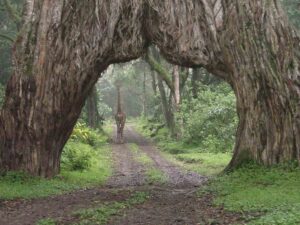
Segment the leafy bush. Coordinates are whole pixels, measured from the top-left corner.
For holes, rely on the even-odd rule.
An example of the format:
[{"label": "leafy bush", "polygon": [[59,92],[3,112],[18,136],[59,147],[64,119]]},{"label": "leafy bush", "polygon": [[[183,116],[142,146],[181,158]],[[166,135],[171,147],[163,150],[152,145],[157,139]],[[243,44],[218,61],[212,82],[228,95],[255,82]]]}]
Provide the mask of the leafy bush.
[{"label": "leafy bush", "polygon": [[93,146],[96,146],[107,141],[107,137],[103,134],[100,134],[100,132],[94,130],[85,125],[84,123],[78,122],[75,127],[73,131],[70,139],[73,141],[79,142]]},{"label": "leafy bush", "polygon": [[222,83],[217,86],[212,88],[211,86],[202,85],[197,99],[185,100],[182,105],[181,110],[178,117],[183,119],[184,123],[184,137],[187,143],[200,145],[205,150],[211,152],[226,152],[231,151],[233,147],[237,123],[238,120],[236,114],[235,101],[235,97],[230,87],[226,84]]},{"label": "leafy bush", "polygon": [[90,168],[92,164],[92,158],[94,155],[94,151],[92,147],[88,145],[83,143],[70,141],[71,142],[68,142],[63,151],[61,161],[62,166],[68,170],[75,171],[81,171],[86,170]]}]

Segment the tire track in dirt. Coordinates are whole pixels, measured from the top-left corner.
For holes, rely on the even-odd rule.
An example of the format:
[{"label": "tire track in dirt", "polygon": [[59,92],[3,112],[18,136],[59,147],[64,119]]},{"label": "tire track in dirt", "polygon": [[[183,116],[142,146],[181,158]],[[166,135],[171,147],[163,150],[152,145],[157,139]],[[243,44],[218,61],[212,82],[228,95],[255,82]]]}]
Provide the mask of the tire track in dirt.
[{"label": "tire track in dirt", "polygon": [[167,185],[186,188],[191,187],[197,187],[203,185],[203,183],[207,181],[207,177],[198,174],[190,171],[186,171],[164,158],[154,144],[153,144],[144,137],[135,131],[133,127],[129,125],[126,129],[126,142],[130,143],[134,143],[138,145],[140,149],[148,155],[155,163],[155,167],[165,173],[168,179]]},{"label": "tire track in dirt", "polygon": [[134,160],[134,157],[127,144],[118,145],[114,144],[112,146],[112,154],[114,166],[114,169],[113,176],[108,180],[107,185],[109,187],[119,188],[123,188],[133,186],[140,186],[145,184],[145,174],[144,176],[145,170],[144,165],[140,164]]}]

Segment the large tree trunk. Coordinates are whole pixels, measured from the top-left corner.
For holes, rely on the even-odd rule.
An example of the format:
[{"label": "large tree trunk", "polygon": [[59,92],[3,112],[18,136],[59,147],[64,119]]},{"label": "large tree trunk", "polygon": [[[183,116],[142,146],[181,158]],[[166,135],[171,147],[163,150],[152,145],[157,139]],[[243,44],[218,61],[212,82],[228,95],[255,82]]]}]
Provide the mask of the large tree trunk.
[{"label": "large tree trunk", "polygon": [[267,165],[293,160],[300,160],[300,103],[299,60],[300,56],[299,38],[289,25],[278,0],[268,1],[249,0],[239,1],[211,0],[188,1],[154,0],[113,0],[109,1],[99,0],[80,1],[72,0],[27,0],[27,8],[24,12],[24,25],[14,48],[14,72],[8,84],[5,102],[0,115],[0,168],[7,170],[24,170],[36,175],[49,177],[58,173],[60,153],[72,130],[87,96],[102,71],[111,63],[127,61],[141,56],[150,43],[156,44],[168,61],[185,66],[203,66],[210,72],[224,79],[232,85],[237,97],[237,107],[240,120],[234,154],[230,167],[234,167],[245,161],[252,160]]}]

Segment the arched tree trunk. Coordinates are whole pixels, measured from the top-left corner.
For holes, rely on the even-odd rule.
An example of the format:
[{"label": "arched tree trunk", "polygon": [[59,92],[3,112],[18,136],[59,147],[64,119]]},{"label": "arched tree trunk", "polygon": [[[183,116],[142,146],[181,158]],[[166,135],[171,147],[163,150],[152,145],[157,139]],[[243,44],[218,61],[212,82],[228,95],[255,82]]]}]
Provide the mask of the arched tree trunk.
[{"label": "arched tree trunk", "polygon": [[237,135],[233,158],[228,168],[233,168],[246,161],[252,160],[265,165],[270,165],[293,160],[300,160],[300,97],[299,38],[294,30],[288,25],[286,17],[283,12],[279,1],[255,1],[251,0],[239,1],[215,1],[203,0],[196,2],[189,1],[173,8],[171,1],[156,1],[152,1],[154,10],[149,9],[150,18],[147,25],[155,29],[147,29],[148,34],[168,60],[174,63],[193,66],[201,65],[214,74],[224,79],[231,84],[236,94],[237,100],[237,109],[240,120]]},{"label": "arched tree trunk", "polygon": [[[43,0],[35,1],[27,0],[24,12],[24,24],[14,48],[14,72],[8,84],[5,101],[0,116],[0,170],[20,170],[44,177],[51,177],[59,173],[60,163],[60,156],[63,148],[70,135],[87,97],[99,77],[100,73],[106,69],[109,64],[120,61],[127,61],[139,57],[146,49],[145,37],[141,31],[142,5],[136,3],[126,7],[116,1],[103,1]],[[127,34],[122,34],[116,30],[126,30]],[[134,43],[134,48],[127,44],[131,41]],[[130,20],[134,25],[125,23]]]},{"label": "arched tree trunk", "polygon": [[267,1],[249,0],[240,1],[212,0],[187,1],[159,0],[113,0],[109,1],[99,0],[80,1],[72,0],[41,0],[37,1],[27,0],[27,10],[24,10],[24,25],[14,48],[14,72],[8,84],[5,102],[0,115],[0,168],[7,170],[24,170],[36,175],[51,177],[59,172],[59,160],[62,149],[70,134],[88,94],[98,78],[98,74],[107,68],[110,63],[129,61],[142,55],[150,43],[157,45],[168,61],[185,66],[202,66],[212,73],[224,79],[232,85],[237,97],[237,107],[240,120],[234,156],[229,167],[234,167],[245,161],[253,160],[265,165],[270,165],[285,161],[296,160],[300,161],[300,105],[299,38],[296,33],[289,25],[278,0]]}]

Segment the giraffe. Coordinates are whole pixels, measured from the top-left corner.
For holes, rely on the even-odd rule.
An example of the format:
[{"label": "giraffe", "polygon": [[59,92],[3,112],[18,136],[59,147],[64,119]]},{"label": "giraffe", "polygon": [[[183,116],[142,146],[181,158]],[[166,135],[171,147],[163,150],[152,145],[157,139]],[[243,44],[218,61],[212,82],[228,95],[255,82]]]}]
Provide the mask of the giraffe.
[{"label": "giraffe", "polygon": [[121,94],[120,85],[117,85],[117,112],[115,116],[116,123],[117,127],[117,138],[116,142],[119,144],[120,144],[124,143],[123,132],[126,120],[126,114],[122,111],[121,102]]}]

